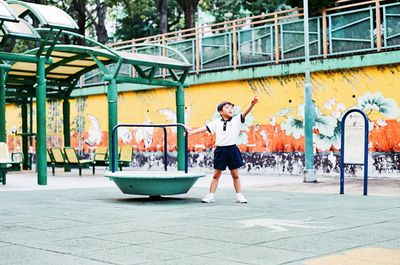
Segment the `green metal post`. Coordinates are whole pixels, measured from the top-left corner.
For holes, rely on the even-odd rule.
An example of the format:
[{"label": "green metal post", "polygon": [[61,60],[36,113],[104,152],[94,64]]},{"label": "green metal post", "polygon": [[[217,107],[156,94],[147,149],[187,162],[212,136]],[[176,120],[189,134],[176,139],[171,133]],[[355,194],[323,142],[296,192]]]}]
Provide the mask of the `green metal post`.
[{"label": "green metal post", "polygon": [[36,99],[36,115],[37,122],[36,149],[36,165],[38,176],[38,185],[47,185],[47,168],[46,145],[46,90],[45,67],[46,58],[40,57],[37,64],[37,76]]},{"label": "green metal post", "polygon": [[304,182],[315,182],[317,181],[314,168],[313,143],[313,129],[315,116],[314,111],[314,107],[312,99],[312,91],[310,79],[310,73],[309,50],[309,41],[308,0],[303,0],[304,10],[304,32],[305,54],[305,86],[304,90],[305,102],[305,111],[304,115],[305,123],[305,169]]},{"label": "green metal post", "polygon": [[[112,129],[117,125],[118,119],[118,91],[117,86],[116,79],[112,78],[109,82],[107,94],[108,100],[108,130],[109,136],[108,134],[109,142],[109,149],[111,153],[112,147],[113,144],[115,147],[116,153],[118,149],[118,147],[117,149],[118,141],[118,132],[116,132],[117,134],[114,143],[112,143]],[[114,159],[114,165],[118,165],[118,155],[116,155],[113,157],[110,156],[109,161],[109,167],[111,171],[111,159]],[[118,170],[118,166],[116,168],[116,170]]]},{"label": "green metal post", "polygon": [[27,101],[25,97],[22,102],[21,108],[22,128],[22,150],[24,158],[23,163],[23,169],[26,170],[29,168],[28,146],[28,134],[27,136],[28,130],[28,118]]},{"label": "green metal post", "polygon": [[3,69],[0,68],[0,142],[7,142],[6,135],[6,103],[5,99],[6,95],[6,84],[7,72]]},{"label": "green metal post", "polygon": [[[185,155],[184,150],[185,146],[184,132],[183,128],[179,127],[178,126],[177,133],[177,145],[178,153],[177,157],[178,169],[180,171],[184,171],[185,169]],[[181,123],[183,124],[185,123],[184,110],[184,91],[183,86],[178,86],[176,92],[176,113],[177,123]]]},{"label": "green metal post", "polygon": [[[32,134],[33,132],[33,97],[30,97],[29,102],[29,133]],[[32,146],[33,146],[33,137],[31,136],[30,138],[29,145]]]},{"label": "green metal post", "polygon": [[64,146],[68,146],[67,147],[71,145],[70,140],[70,105],[69,98],[65,98],[63,101],[63,123],[64,141]]},{"label": "green metal post", "polygon": [[[64,147],[68,147],[71,146],[70,135],[70,105],[69,98],[64,98],[63,103],[63,127],[64,143]],[[71,168],[68,164],[64,167],[64,171],[67,172],[71,172]]]},{"label": "green metal post", "polygon": [[[7,73],[4,69],[0,68],[0,142],[4,142],[7,143],[6,126],[6,103],[5,99],[6,95],[6,83]],[[4,186],[6,183],[6,172],[2,170],[0,172],[0,180],[3,184]]]}]

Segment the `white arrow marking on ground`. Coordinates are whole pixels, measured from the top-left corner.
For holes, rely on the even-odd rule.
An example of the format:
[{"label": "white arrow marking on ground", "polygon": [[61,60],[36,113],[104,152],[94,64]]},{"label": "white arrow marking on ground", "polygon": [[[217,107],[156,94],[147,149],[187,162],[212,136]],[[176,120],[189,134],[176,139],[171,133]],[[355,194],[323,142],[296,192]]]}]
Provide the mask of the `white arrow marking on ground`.
[{"label": "white arrow marking on ground", "polygon": [[283,226],[289,227],[310,228],[332,228],[330,227],[316,226],[312,224],[317,224],[322,222],[302,221],[297,220],[277,219],[269,219],[265,218],[267,219],[246,219],[239,222],[245,225],[245,227],[261,226],[266,227],[278,232],[283,232],[288,230]]}]

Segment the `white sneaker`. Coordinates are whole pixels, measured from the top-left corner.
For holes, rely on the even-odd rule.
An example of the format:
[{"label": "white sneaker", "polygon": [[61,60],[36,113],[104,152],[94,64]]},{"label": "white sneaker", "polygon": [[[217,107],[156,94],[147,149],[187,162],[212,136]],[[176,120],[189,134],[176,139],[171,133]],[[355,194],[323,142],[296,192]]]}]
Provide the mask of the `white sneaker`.
[{"label": "white sneaker", "polygon": [[205,203],[215,203],[215,194],[213,193],[208,193],[203,199],[202,197],[202,202]]},{"label": "white sneaker", "polygon": [[240,193],[236,193],[236,200],[237,198],[236,202],[239,203],[248,203],[247,199]]}]

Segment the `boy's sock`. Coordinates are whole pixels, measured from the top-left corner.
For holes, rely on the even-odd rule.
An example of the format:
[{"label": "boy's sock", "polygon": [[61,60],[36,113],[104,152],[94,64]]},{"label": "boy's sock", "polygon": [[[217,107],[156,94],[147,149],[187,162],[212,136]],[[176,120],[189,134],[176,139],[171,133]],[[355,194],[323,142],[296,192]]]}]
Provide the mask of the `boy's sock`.
[{"label": "boy's sock", "polygon": [[246,203],[248,202],[246,198],[244,197],[242,193],[236,193],[236,200],[237,198],[236,202],[239,203]]},{"label": "boy's sock", "polygon": [[215,201],[215,194],[213,193],[208,193],[202,200],[203,203],[214,203]]}]

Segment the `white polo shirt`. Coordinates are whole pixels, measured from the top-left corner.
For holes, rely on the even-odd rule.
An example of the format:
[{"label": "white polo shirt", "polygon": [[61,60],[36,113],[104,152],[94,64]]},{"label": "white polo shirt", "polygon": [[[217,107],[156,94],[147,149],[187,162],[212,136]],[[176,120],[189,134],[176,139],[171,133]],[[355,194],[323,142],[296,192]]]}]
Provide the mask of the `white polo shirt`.
[{"label": "white polo shirt", "polygon": [[216,146],[225,146],[236,145],[238,140],[241,128],[241,125],[244,121],[241,114],[231,118],[230,120],[225,120],[221,118],[214,120],[206,125],[207,130],[211,133],[216,133]]}]

